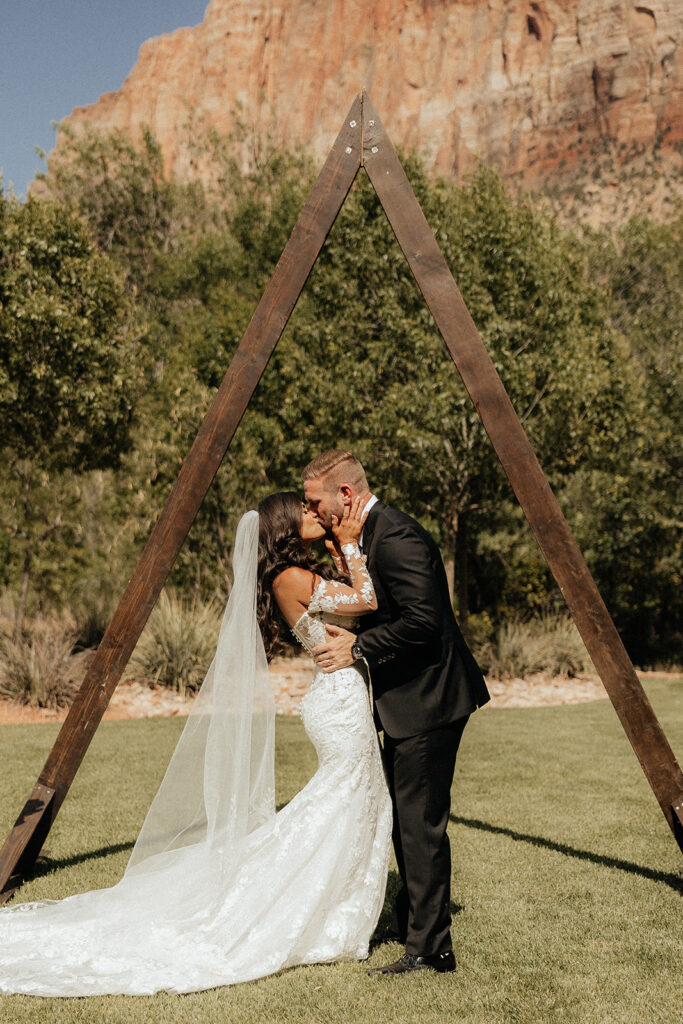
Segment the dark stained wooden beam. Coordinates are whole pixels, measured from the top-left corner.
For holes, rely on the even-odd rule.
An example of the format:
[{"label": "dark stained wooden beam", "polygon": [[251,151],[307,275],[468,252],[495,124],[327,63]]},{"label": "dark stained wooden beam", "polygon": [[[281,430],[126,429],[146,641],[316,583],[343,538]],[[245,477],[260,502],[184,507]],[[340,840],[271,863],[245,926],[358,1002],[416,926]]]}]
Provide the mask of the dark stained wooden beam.
[{"label": "dark stained wooden beam", "polygon": [[363,163],[405,256],[534,533],[647,778],[682,851],[680,818],[683,795],[683,776],[599,592],[455,282],[390,141],[368,96],[364,96]]},{"label": "dark stained wooden beam", "polygon": [[[39,854],[52,819],[51,812],[54,790],[37,782],[17,821],[11,834],[13,838],[13,849],[24,851],[27,859],[34,863]],[[5,902],[22,883],[21,873],[16,869],[0,884],[0,903]]]},{"label": "dark stained wooden beam", "polygon": [[0,853],[0,903],[5,901],[31,868],[78,769],[105,710],[263,372],[286,325],[320,251],[361,165],[362,97],[355,100],[310,195],[195,440],[91,664],[33,791]]}]

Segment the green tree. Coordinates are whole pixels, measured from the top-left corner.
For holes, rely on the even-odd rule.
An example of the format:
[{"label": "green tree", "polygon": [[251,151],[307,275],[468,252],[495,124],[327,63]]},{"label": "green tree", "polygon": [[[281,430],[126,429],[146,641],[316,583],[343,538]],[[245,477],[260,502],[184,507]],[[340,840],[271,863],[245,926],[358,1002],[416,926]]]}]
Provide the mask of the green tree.
[{"label": "green tree", "polygon": [[140,330],[124,292],[120,275],[105,256],[97,252],[84,225],[58,204],[31,199],[24,205],[0,195],[0,449],[3,453],[7,500],[3,515],[5,529],[11,533],[22,579],[16,626],[21,631],[32,570],[39,548],[65,525],[66,489],[73,493],[75,479],[88,471],[118,465],[121,454],[129,445],[138,376],[134,363]]},{"label": "green tree", "polygon": [[[407,158],[407,172],[480,331],[619,624],[637,623],[639,602],[651,637],[671,635],[656,588],[673,583],[670,505],[662,516],[657,495],[675,464],[676,375],[670,342],[652,359],[681,269],[671,250],[681,235],[633,225],[614,243],[604,236],[571,234],[526,199],[512,199],[495,173],[482,167],[461,185],[430,180],[417,158]],[[387,499],[412,510],[437,534],[455,574],[460,608],[509,614],[541,608],[554,587],[483,430],[436,331],[372,190],[361,173],[335,225],[282,340],[278,346],[175,568],[175,583],[207,590],[221,588],[236,517],[268,490],[299,485],[298,471],[314,451],[339,443],[353,446],[371,468],[375,485]],[[245,170],[238,162],[236,140],[197,130],[194,159],[209,185],[166,180],[157,145],[149,134],[137,151],[123,137],[88,135],[66,147],[78,173],[48,176],[48,185],[88,220],[102,249],[117,256],[149,323],[141,357],[149,376],[133,447],[118,474],[127,535],[142,541],[171,485],[309,191],[312,172],[307,157],[263,145]],[[668,417],[652,419],[647,411],[658,403]]]},{"label": "green tree", "polygon": [[103,133],[89,127],[77,130],[66,124],[59,126],[60,144],[50,157],[47,174],[38,174],[42,193],[79,216],[88,224],[92,238],[99,250],[117,258],[126,271],[130,284],[139,289],[144,287],[158,252],[169,248],[179,218],[187,212],[192,189],[180,190],[164,176],[161,147],[149,131],[143,130],[140,145],[136,146],[125,133],[115,130]]},{"label": "green tree", "polygon": [[680,383],[683,349],[683,211],[670,224],[659,224],[639,215],[630,219],[611,236],[604,234],[591,235],[593,273],[605,284],[607,317],[631,353],[643,399],[637,431],[641,446],[626,468],[609,475],[585,472],[571,484],[585,511],[578,528],[592,554],[609,604],[619,610],[619,619],[630,649],[641,662],[680,659],[683,654],[683,602],[681,595],[683,476],[683,388]]},{"label": "green tree", "polygon": [[[349,444],[372,466],[374,483],[388,499],[411,509],[436,531],[450,561],[456,565],[461,614],[466,617],[470,587],[468,568],[492,520],[504,505],[510,518],[509,489],[477,415],[451,363],[369,183],[361,177],[353,189],[324,248],[292,320],[267,369],[241,430],[267,438],[265,469],[271,485],[297,486],[299,469],[313,451],[336,444]],[[585,246],[526,201],[512,201],[496,174],[481,167],[462,187],[429,180],[417,160],[407,161],[408,173],[505,384],[548,473],[559,482],[579,465],[612,464],[616,447],[625,461],[632,453],[632,428],[639,406],[627,360],[603,315],[601,291],[591,282]],[[218,283],[200,307],[187,309],[183,333],[189,358],[206,384],[217,385],[246,321],[231,289]],[[548,591],[547,572],[536,573],[541,597]]]}]

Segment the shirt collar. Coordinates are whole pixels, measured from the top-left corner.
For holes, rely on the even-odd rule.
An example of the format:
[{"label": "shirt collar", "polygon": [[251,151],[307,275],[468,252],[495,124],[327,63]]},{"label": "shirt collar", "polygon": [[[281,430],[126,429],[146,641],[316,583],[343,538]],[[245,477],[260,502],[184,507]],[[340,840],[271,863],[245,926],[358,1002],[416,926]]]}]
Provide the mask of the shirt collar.
[{"label": "shirt collar", "polygon": [[[371,495],[364,507],[364,514],[366,519],[369,512],[379,499],[376,495],[372,494]],[[364,525],[359,538],[359,546],[362,546],[363,541]]]}]

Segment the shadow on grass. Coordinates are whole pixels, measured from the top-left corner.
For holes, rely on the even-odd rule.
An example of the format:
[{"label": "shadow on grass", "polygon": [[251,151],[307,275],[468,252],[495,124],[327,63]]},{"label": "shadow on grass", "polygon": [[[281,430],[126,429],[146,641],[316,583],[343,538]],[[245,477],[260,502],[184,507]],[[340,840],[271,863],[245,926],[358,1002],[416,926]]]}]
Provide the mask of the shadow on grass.
[{"label": "shadow on grass", "polygon": [[589,851],[580,849],[539,836],[519,832],[506,827],[493,825],[479,820],[450,815],[450,819],[453,823],[496,834],[503,835],[516,840],[564,854],[564,855],[584,860],[607,867],[614,868],[646,878],[653,881],[664,883],[676,891],[683,892],[683,876],[660,871],[617,858],[599,854]]},{"label": "shadow on grass", "polygon": [[51,859],[48,853],[38,859],[31,877],[37,878],[53,871],[77,865],[87,861],[105,857],[132,849],[135,841],[129,841],[75,854],[69,857],[58,859]]}]

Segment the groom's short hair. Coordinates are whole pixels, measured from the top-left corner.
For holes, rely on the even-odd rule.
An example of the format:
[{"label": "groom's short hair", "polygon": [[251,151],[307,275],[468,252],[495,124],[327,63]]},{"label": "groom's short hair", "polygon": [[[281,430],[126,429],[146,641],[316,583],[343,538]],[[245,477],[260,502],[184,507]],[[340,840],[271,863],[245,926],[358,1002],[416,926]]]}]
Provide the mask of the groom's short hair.
[{"label": "groom's short hair", "polygon": [[312,460],[303,470],[301,478],[305,481],[311,479],[322,479],[326,490],[336,490],[343,482],[352,486],[361,493],[369,489],[364,469],[361,463],[350,451],[333,449],[322,453]]}]

